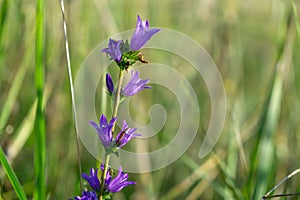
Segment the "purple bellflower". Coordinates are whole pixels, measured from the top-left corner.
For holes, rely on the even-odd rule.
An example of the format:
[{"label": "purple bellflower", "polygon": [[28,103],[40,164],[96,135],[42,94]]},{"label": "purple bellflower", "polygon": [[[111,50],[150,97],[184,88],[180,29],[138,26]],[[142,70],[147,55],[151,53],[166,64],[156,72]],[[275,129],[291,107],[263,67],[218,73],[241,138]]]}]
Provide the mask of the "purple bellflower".
[{"label": "purple bellflower", "polygon": [[141,134],[137,134],[136,131],[138,129],[134,128],[129,128],[125,120],[123,120],[123,126],[120,132],[117,136],[116,139],[116,146],[119,148],[123,147],[126,144],[133,138],[139,136],[141,136]]},{"label": "purple bellflower", "polygon": [[75,200],[98,200],[97,194],[93,191],[83,191],[82,193],[82,197],[79,196],[75,197]]},{"label": "purple bellflower", "polygon": [[100,121],[99,126],[96,122],[90,121],[90,124],[95,128],[100,139],[105,149],[108,150],[112,147],[111,146],[113,139],[112,132],[112,128],[117,118],[115,118],[111,119],[109,123],[108,123],[106,118],[105,115],[102,114],[100,118]]},{"label": "purple bellflower", "polygon": [[106,75],[106,85],[109,93],[111,96],[114,91],[114,86],[111,75],[108,73]]},{"label": "purple bellflower", "polygon": [[[108,175],[106,175],[104,187],[106,192],[109,193],[114,193],[118,192],[128,185],[132,185],[137,183],[131,181],[127,181],[128,177],[128,174],[123,172],[121,165],[119,168],[118,175],[113,179],[108,169],[107,174]],[[94,192],[99,192],[100,190],[100,181],[98,177],[98,169],[94,170],[93,167],[90,171],[90,176],[86,175],[87,174],[82,174],[82,177],[87,180],[90,185],[93,189],[93,192],[87,191],[83,191],[82,197],[75,197],[75,200],[94,200],[92,197],[97,194]],[[102,163],[101,168],[102,174],[104,171],[104,166]]]},{"label": "purple bellflower", "polygon": [[109,39],[108,48],[101,49],[103,53],[104,52],[110,56],[119,66],[122,70],[126,69],[127,70],[129,66],[133,65],[138,60],[145,63],[149,63],[146,61],[142,59],[140,53],[138,50],[142,48],[152,37],[156,33],[161,30],[157,28],[150,28],[150,25],[148,20],[141,20],[140,16],[138,14],[137,19],[136,28],[134,33],[132,36],[130,43],[126,40],[125,43],[123,40],[119,40]]},{"label": "purple bellflower", "polygon": [[118,174],[114,179],[109,182],[107,186],[107,190],[113,193],[119,192],[121,190],[125,187],[129,185],[137,184],[135,183],[137,182],[127,181],[128,177],[128,174],[123,172],[122,169],[121,165],[119,168]]},{"label": "purple bellflower", "polygon": [[145,80],[139,78],[137,70],[134,74],[133,70],[131,74],[132,76],[130,80],[125,87],[121,90],[123,96],[132,96],[137,93],[144,89],[151,88],[151,87],[146,85],[149,81],[149,79],[145,79]]},{"label": "purple bellflower", "polygon": [[150,25],[148,20],[141,20],[140,16],[138,14],[137,19],[136,28],[131,40],[130,45],[130,49],[133,50],[138,50],[142,48],[146,43],[147,41],[151,39],[151,37],[159,31],[160,31],[160,29],[154,28],[150,29]]},{"label": "purple bellflower", "polygon": [[[112,173],[108,170],[106,174],[105,181],[105,186],[107,186],[110,182],[112,178],[111,174]],[[100,168],[103,174],[104,170],[104,164],[101,164]]]},{"label": "purple bellflower", "polygon": [[118,40],[118,41],[111,39],[109,39],[109,41],[108,48],[103,49],[102,52],[104,52],[110,55],[110,57],[118,63],[121,61],[122,55],[121,48],[120,50],[120,45],[124,43],[122,40]]},{"label": "purple bellflower", "polygon": [[[118,117],[114,118],[108,123],[106,117],[102,114],[100,118],[100,122],[99,126],[96,122],[90,121],[90,124],[95,128],[100,139],[106,150],[106,151],[111,152],[115,152],[116,154],[117,149],[121,148],[122,147],[126,144],[133,138],[142,135],[136,133],[137,128],[129,128],[125,120],[123,120],[123,125],[121,130],[117,136],[115,140],[113,137],[112,132],[113,123],[114,124],[117,118]],[[88,181],[93,189],[98,188],[99,182],[97,178],[97,170],[96,172],[91,169],[90,174],[90,176],[83,174],[82,177]]]},{"label": "purple bellflower", "polygon": [[[150,86],[146,85],[149,81],[149,79],[145,79],[145,80],[139,78],[138,73],[138,71],[134,72],[135,71],[132,71],[130,80],[127,84],[122,90],[121,93],[124,96],[128,96],[126,97],[132,96],[137,93],[144,89],[152,88]],[[114,84],[112,80],[111,76],[108,72],[106,75],[106,86],[108,91],[111,96],[114,91]]]},{"label": "purple bellflower", "polygon": [[86,174],[82,174],[82,178],[84,178],[90,185],[93,189],[95,191],[99,191],[100,189],[100,182],[98,176],[98,169],[94,170],[92,167],[90,170],[90,176]]}]

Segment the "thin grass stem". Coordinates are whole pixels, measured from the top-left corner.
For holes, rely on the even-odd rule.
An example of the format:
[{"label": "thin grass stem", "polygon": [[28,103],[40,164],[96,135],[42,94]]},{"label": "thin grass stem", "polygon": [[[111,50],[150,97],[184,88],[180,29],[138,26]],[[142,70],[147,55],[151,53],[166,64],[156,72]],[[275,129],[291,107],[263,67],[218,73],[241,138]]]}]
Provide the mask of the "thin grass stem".
[{"label": "thin grass stem", "polygon": [[[67,33],[67,29],[65,17],[64,1],[62,0],[60,1],[61,5],[61,8],[63,20],[63,26],[65,41],[66,56],[67,60],[67,64],[69,80],[70,87],[71,93],[72,109],[73,117],[75,125],[75,131],[76,145],[78,160],[79,173],[80,175],[82,174],[81,161],[80,163],[81,158],[79,144],[78,127],[76,111],[75,100],[74,90],[73,83],[71,67],[69,50]],[[82,180],[80,177],[80,190],[82,191],[83,186],[82,185]]]},{"label": "thin grass stem", "polygon": [[[300,173],[300,168],[299,168],[295,170],[294,171],[284,178],[277,184],[267,193],[262,197],[262,200],[265,199],[269,198],[280,197],[280,195],[275,195],[271,196],[269,195],[273,192],[282,184],[295,175],[299,173]],[[290,194],[281,194],[281,195],[288,196],[293,196]],[[296,193],[293,195],[300,195],[300,193]]]}]

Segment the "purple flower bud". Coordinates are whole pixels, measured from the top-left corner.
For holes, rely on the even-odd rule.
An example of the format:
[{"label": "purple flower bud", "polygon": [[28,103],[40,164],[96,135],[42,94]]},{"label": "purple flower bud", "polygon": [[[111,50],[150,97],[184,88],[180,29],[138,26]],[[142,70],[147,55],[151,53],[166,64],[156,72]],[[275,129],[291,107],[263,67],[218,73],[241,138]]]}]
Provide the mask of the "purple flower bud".
[{"label": "purple flower bud", "polygon": [[146,85],[149,81],[149,79],[143,80],[138,77],[138,72],[137,70],[135,74],[132,70],[131,76],[132,76],[130,80],[127,84],[122,90],[122,95],[127,96],[132,96],[140,91],[151,87]]},{"label": "purple flower bud", "polygon": [[104,52],[110,55],[110,57],[118,63],[120,62],[122,57],[122,53],[120,47],[121,44],[124,43],[122,40],[118,40],[118,41],[111,39],[109,39],[109,41],[108,48],[102,49],[102,52]]},{"label": "purple flower bud", "polygon": [[114,86],[111,75],[108,73],[106,75],[106,85],[109,93],[112,94],[114,91]]},{"label": "purple flower bud", "polygon": [[143,21],[140,17],[139,14],[137,18],[136,28],[131,40],[130,45],[130,49],[133,50],[138,50],[142,48],[151,37],[159,31],[160,31],[160,29],[154,28],[150,29],[150,26],[148,20]]}]

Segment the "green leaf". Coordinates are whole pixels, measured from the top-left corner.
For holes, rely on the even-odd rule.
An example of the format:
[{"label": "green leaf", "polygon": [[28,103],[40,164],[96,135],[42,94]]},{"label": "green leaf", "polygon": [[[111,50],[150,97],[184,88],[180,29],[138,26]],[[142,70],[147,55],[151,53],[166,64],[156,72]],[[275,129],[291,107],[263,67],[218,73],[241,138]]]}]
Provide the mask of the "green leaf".
[{"label": "green leaf", "polygon": [[3,167],[17,195],[20,200],[27,200],[27,198],[19,181],[12,168],[8,162],[1,146],[0,147],[0,160],[1,164]]}]

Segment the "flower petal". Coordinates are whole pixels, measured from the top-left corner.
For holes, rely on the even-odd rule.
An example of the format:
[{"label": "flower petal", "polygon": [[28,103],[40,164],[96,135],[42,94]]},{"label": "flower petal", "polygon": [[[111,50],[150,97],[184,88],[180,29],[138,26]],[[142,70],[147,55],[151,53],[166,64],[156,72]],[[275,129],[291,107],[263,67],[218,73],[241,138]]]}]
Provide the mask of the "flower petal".
[{"label": "flower petal", "polygon": [[122,168],[120,165],[118,175],[112,180],[108,186],[108,190],[113,193],[119,192],[121,190],[125,187],[129,185],[136,184],[135,182],[130,181],[126,181],[128,178],[128,174],[123,172],[122,169]]},{"label": "flower petal", "polygon": [[84,178],[90,185],[93,189],[93,190],[97,191],[100,190],[100,182],[98,178],[98,169],[94,170],[95,169],[91,168],[90,173],[90,175],[84,174],[82,174],[82,178]]},{"label": "flower petal", "polygon": [[123,120],[123,125],[122,129],[119,133],[116,138],[116,146],[119,148],[123,147],[126,144],[133,138],[139,136],[141,136],[141,134],[137,134],[136,131],[138,129],[134,128],[128,128],[128,126],[125,120]]},{"label": "flower petal", "polygon": [[130,48],[133,50],[138,50],[142,48],[147,42],[147,41],[151,39],[151,37],[159,31],[161,30],[156,28],[150,29],[150,25],[148,20],[143,21],[143,19],[142,21],[139,15],[138,15],[135,32],[134,33],[131,40],[130,44]]},{"label": "flower petal", "polygon": [[113,39],[109,39],[108,48],[102,49],[102,52],[104,52],[108,54],[109,54],[110,57],[114,60],[119,63],[120,62],[122,57],[122,53],[120,47],[120,45],[124,43],[122,40],[119,40],[117,41]]},{"label": "flower petal", "polygon": [[112,128],[117,118],[114,118],[110,120],[109,125],[105,116],[105,115],[102,114],[99,121],[99,125],[96,123],[92,121],[89,122],[96,130],[100,140],[105,148],[107,150],[111,148],[112,146],[113,137],[112,134]]},{"label": "flower petal", "polygon": [[98,200],[97,194],[93,191],[83,191],[82,193],[82,197],[79,196],[75,197],[75,200]]},{"label": "flower petal", "polygon": [[127,96],[132,96],[137,93],[145,89],[151,88],[152,87],[145,85],[150,81],[147,79],[143,80],[138,77],[138,72],[137,70],[135,74],[132,70],[131,76],[132,74],[132,76],[130,80],[127,84],[122,90],[122,95]]}]

